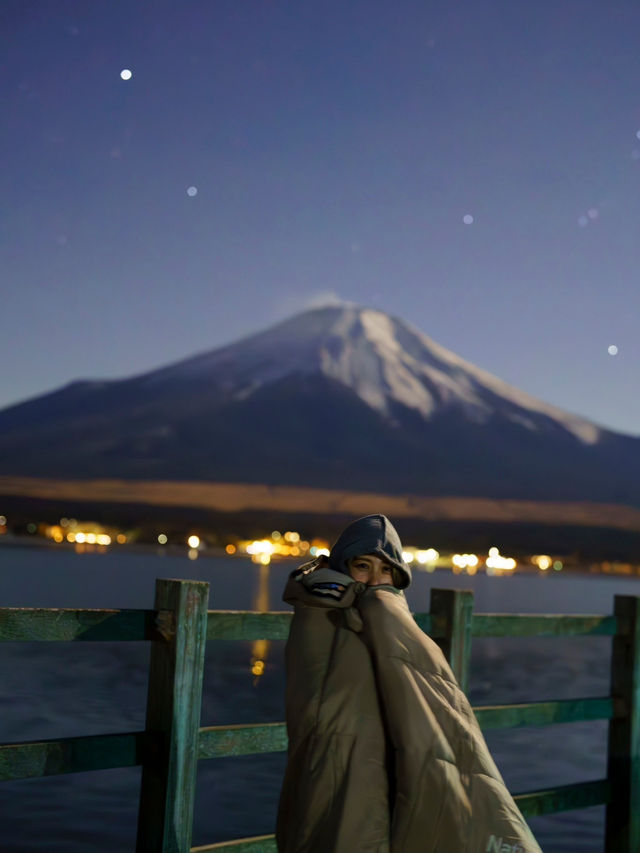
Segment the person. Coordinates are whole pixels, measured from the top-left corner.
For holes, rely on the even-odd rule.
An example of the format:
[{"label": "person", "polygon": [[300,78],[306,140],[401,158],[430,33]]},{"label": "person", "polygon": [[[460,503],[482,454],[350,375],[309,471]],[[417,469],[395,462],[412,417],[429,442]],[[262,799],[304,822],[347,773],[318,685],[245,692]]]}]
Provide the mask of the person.
[{"label": "person", "polygon": [[386,515],[376,514],[354,520],[340,535],[329,552],[302,565],[290,575],[282,597],[295,608],[285,652],[286,680],[286,719],[289,745],[277,816],[276,839],[279,853],[513,853],[541,853],[540,847],[506,787],[488,749],[472,709],[438,645],[418,628],[409,610],[403,590],[411,583],[411,568],[403,561],[399,535]]}]

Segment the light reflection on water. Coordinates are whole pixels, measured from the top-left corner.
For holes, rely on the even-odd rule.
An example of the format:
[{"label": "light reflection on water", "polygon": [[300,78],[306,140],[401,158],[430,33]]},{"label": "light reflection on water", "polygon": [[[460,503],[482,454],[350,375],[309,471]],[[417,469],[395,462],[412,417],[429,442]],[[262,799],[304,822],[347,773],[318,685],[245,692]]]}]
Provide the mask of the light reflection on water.
[{"label": "light reflection on water", "polygon": [[[261,566],[241,557],[172,557],[165,552],[85,554],[3,546],[0,552],[0,602],[5,606],[152,608],[155,578],[183,577],[210,582],[210,609],[289,609],[280,599],[286,576],[297,564],[290,561]],[[144,727],[149,646],[145,643],[0,644],[0,696],[1,742],[140,730]],[[42,849],[71,852],[135,850],[139,767],[3,783],[0,810],[3,853],[26,853]],[[470,692],[472,705],[606,695],[608,691],[610,637],[476,640],[472,649]],[[533,612],[612,613],[614,593],[635,594],[639,588],[634,579],[567,575],[463,576],[441,571],[431,575],[417,571],[407,597],[413,611],[428,611],[430,587],[473,589],[478,612]],[[193,845],[272,831],[285,755],[265,755],[199,762]],[[489,745],[511,791],[519,791],[604,777],[605,773],[606,722],[591,722],[485,733]],[[207,644],[201,725],[284,720],[283,642],[214,642]],[[530,821],[545,853],[571,853],[603,850],[603,806]],[[251,672],[258,660],[265,663],[262,676]]]},{"label": "light reflection on water", "polygon": [[[257,591],[254,598],[252,609],[258,612],[268,612],[270,608],[269,597],[269,589],[270,565],[258,564],[258,584]],[[258,680],[264,673],[270,646],[269,640],[260,639],[252,642],[251,665],[251,671],[254,677],[254,686],[257,686]]]}]

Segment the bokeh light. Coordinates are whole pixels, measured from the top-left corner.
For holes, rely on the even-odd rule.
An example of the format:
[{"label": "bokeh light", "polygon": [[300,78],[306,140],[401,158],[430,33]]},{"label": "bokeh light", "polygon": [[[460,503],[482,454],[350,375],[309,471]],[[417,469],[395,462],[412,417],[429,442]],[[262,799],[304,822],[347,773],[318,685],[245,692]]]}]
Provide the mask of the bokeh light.
[{"label": "bokeh light", "polygon": [[123,69],[120,74],[120,75],[123,80],[127,80],[131,79],[132,75],[132,74],[131,70],[127,69]]},{"label": "bokeh light", "polygon": [[468,214],[467,214],[463,216],[463,223],[467,225],[473,224],[474,220],[474,219],[472,215]]}]

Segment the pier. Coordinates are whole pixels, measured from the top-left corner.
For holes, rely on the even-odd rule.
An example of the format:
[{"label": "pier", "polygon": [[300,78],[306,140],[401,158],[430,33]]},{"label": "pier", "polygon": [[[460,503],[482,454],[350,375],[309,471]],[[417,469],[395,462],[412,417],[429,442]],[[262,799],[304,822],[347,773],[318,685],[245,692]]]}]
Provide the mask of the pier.
[{"label": "pier", "polygon": [[[200,714],[205,653],[215,654],[215,640],[282,640],[287,638],[293,613],[208,610],[209,584],[201,581],[157,579],[153,610],[0,608],[0,642],[76,642],[149,641],[151,645],[145,730],[141,731],[16,743],[0,744],[0,781],[132,766],[142,767],[136,849],[138,853],[245,853],[276,853],[274,834],[244,838],[191,847],[197,761],[287,750],[285,722],[200,727]],[[608,719],[608,774],[602,779],[540,790],[515,792],[513,797],[525,818],[606,803],[605,853],[636,853],[640,848],[640,597],[615,595],[612,613],[576,615],[474,613],[472,591],[432,588],[429,611],[413,614],[418,626],[440,645],[464,691],[468,690],[471,643],[474,637],[558,637],[604,635],[612,637],[609,696],[473,707],[482,730]]]}]

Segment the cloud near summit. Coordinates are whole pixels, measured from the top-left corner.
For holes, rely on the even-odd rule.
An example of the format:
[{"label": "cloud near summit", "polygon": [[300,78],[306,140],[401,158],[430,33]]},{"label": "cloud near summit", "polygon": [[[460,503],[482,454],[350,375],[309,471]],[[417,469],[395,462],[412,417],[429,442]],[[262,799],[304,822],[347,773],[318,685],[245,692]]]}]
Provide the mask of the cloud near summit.
[{"label": "cloud near summit", "polygon": [[293,315],[312,309],[324,307],[343,306],[344,307],[355,304],[350,301],[343,298],[332,290],[322,290],[312,294],[291,294],[274,303],[274,314],[276,320],[285,319]]}]

